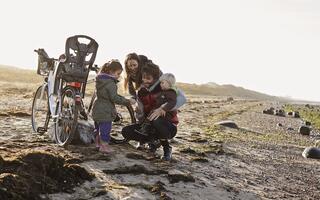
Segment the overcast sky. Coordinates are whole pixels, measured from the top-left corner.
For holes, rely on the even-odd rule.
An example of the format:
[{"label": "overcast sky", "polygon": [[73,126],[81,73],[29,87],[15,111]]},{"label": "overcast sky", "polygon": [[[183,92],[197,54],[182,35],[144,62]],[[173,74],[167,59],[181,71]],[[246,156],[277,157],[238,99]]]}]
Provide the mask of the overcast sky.
[{"label": "overcast sky", "polygon": [[320,53],[320,1],[304,0],[199,0],[190,1],[186,0],[163,0],[159,1],[145,0],[114,0],[110,1],[92,0],[88,1],[80,0],[56,1],[38,0],[31,0],[25,1],[12,0],[1,2],[0,11],[0,64],[36,69],[37,57],[33,50],[40,47],[45,48],[51,57],[57,57],[63,52],[66,38],[78,34],[85,34],[94,38],[100,45],[96,61],[99,66],[111,58],[124,59],[126,54],[133,52],[146,55],[159,65],[164,72],[171,72],[175,74],[179,82],[198,83],[215,82],[219,84],[232,84],[273,95],[284,96],[289,96],[302,99],[320,101],[319,83]]}]

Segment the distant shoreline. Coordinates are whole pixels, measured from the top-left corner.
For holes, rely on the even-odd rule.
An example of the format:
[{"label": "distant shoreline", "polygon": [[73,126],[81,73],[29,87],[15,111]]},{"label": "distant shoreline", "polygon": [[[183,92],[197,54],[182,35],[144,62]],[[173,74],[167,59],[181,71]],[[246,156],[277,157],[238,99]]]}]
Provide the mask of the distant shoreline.
[{"label": "distant shoreline", "polygon": [[[295,99],[278,96],[275,96],[251,90],[241,87],[229,84],[220,85],[213,82],[210,82],[206,84],[202,84],[188,83],[178,82],[177,86],[183,90],[186,94],[190,95],[213,96],[213,97],[217,96],[232,97],[240,99],[248,99],[267,100],[271,100],[285,102],[292,104],[301,104],[320,105],[320,102],[312,100]],[[1,74],[0,77],[0,81],[9,82],[20,82],[37,83],[41,83],[42,78],[36,74],[36,70],[34,67],[33,69],[0,64],[0,70]]]},{"label": "distant shoreline", "polygon": [[296,104],[300,105],[304,104],[315,105],[320,105],[320,102],[308,101],[300,100],[302,101],[293,100],[295,101],[290,102],[290,104]]}]

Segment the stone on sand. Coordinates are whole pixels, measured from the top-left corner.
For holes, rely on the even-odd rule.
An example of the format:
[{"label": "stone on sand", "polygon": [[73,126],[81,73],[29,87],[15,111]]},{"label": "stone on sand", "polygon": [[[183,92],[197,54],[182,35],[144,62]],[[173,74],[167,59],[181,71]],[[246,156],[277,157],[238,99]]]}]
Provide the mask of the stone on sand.
[{"label": "stone on sand", "polygon": [[293,113],[293,117],[296,118],[300,118],[300,115],[298,111],[297,111]]},{"label": "stone on sand", "polygon": [[92,121],[78,120],[77,130],[76,130],[74,139],[76,139],[80,142],[85,144],[89,144],[93,143],[94,139],[93,130],[94,132],[94,123]]},{"label": "stone on sand", "polygon": [[228,102],[233,101],[234,101],[234,98],[232,97],[228,97],[227,100]]},{"label": "stone on sand", "polygon": [[170,170],[168,173],[168,178],[170,183],[176,183],[181,181],[186,182],[195,182],[195,181],[194,177],[187,173],[184,173],[178,170],[174,169],[175,170]]},{"label": "stone on sand", "polygon": [[238,129],[239,128],[237,124],[233,121],[229,120],[223,120],[225,121],[221,121],[214,124],[216,125],[225,126],[231,128]]},{"label": "stone on sand", "polygon": [[299,129],[299,133],[303,135],[310,135],[310,128],[307,126],[300,126]]},{"label": "stone on sand", "polygon": [[[75,134],[71,143],[74,144],[90,144],[94,142],[94,137],[93,133],[94,129],[94,123],[91,121],[82,120],[78,120],[77,128]],[[54,130],[54,126],[51,126],[48,131],[51,139],[54,143],[55,141]]]},{"label": "stone on sand", "polygon": [[285,111],[282,109],[278,109],[280,110],[275,110],[275,115],[283,117],[285,117]]},{"label": "stone on sand", "polygon": [[307,126],[311,126],[311,122],[309,121],[305,121],[305,125]]},{"label": "stone on sand", "polygon": [[303,157],[306,158],[320,159],[320,149],[316,147],[309,147],[305,148],[305,149],[302,154]]}]

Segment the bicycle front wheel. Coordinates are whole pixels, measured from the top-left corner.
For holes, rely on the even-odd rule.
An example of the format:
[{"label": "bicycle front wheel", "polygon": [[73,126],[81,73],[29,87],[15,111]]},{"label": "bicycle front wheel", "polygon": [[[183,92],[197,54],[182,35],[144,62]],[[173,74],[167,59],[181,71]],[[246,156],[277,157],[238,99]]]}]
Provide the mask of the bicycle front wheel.
[{"label": "bicycle front wheel", "polygon": [[31,120],[32,126],[33,131],[38,133],[41,134],[45,133],[47,130],[48,125],[50,117],[49,107],[48,96],[48,89],[47,85],[43,85],[39,87],[38,88],[34,96],[32,106]]},{"label": "bicycle front wheel", "polygon": [[79,105],[76,104],[76,93],[74,89],[70,87],[66,86],[62,91],[61,98],[61,102],[57,102],[56,115],[59,115],[58,116],[55,120],[54,133],[57,144],[64,147],[71,143],[72,140],[76,131],[79,112]]}]

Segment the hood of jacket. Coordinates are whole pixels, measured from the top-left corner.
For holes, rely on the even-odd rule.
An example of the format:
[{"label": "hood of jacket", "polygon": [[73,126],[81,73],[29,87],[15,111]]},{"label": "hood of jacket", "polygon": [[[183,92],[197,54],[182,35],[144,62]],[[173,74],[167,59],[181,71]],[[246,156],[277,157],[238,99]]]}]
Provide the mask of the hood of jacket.
[{"label": "hood of jacket", "polygon": [[111,82],[118,83],[119,81],[112,76],[108,74],[104,73],[101,73],[97,75],[96,80],[96,87],[98,90],[104,86],[105,85]]}]

